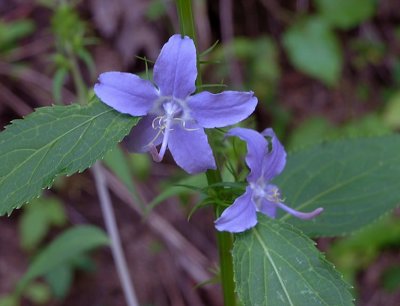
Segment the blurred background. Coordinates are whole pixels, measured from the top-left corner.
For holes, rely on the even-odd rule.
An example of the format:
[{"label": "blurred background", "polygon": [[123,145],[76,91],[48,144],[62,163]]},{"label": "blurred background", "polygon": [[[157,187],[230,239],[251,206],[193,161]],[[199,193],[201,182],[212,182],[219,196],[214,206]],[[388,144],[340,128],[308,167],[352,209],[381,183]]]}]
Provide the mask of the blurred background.
[{"label": "blurred background", "polygon": [[[396,0],[193,0],[203,81],[214,92],[228,89],[253,90],[260,101],[255,116],[246,123],[260,130],[272,126],[279,135],[289,152],[331,139],[388,134],[400,130],[400,1]],[[170,35],[180,31],[174,0],[78,0],[74,1],[30,0],[0,0],[0,129],[15,119],[22,118],[38,107],[74,103],[82,91],[71,76],[78,74],[91,90],[99,73],[114,70],[145,75]],[[122,151],[112,151],[104,160],[110,170],[107,174],[130,271],[141,305],[223,305],[220,289],[217,283],[218,259],[211,208],[193,210],[201,197],[196,191],[181,185],[204,186],[205,178],[201,175],[188,178],[168,158],[161,164],[154,164],[147,155],[128,155]],[[41,277],[30,280],[17,300],[14,295],[18,282],[28,269],[33,259],[66,230],[84,224],[104,226],[91,173],[87,171],[82,174],[57,179],[52,189],[44,192],[34,205],[27,205],[10,216],[0,218],[0,305],[125,305],[109,248],[103,247],[78,253]],[[318,246],[353,285],[358,306],[400,305],[400,231],[399,212],[394,212],[365,229],[346,238],[318,239]]]}]

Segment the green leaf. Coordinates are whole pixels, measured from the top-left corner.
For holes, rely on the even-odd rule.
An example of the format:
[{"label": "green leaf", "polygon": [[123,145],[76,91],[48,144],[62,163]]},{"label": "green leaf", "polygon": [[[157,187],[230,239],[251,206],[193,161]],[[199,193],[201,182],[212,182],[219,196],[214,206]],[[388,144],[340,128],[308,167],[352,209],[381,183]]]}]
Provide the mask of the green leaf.
[{"label": "green leaf", "polygon": [[282,174],[273,181],[281,188],[286,203],[298,210],[305,211],[310,211],[318,207],[324,207],[324,213],[312,220],[300,220],[288,214],[281,214],[281,220],[287,220],[310,236],[333,236],[342,235],[358,229],[370,223],[397,206],[400,202],[400,135],[389,135],[389,136],[342,140],[320,145],[289,155],[286,167]]},{"label": "green leaf", "polygon": [[23,19],[25,20],[20,20],[12,22],[8,22],[6,23],[0,20],[0,52],[11,51],[10,49],[14,47],[16,42],[21,39],[30,35],[35,29],[35,25],[33,21],[28,19]]},{"label": "green leaf", "polygon": [[385,125],[381,117],[375,113],[371,113],[362,117],[354,118],[347,123],[339,126],[335,125],[335,126],[325,118],[321,117],[313,117],[309,118],[298,126],[291,134],[286,147],[288,149],[302,149],[328,140],[349,138],[362,137],[381,136],[391,134],[392,130]]},{"label": "green leaf", "polygon": [[0,306],[18,306],[20,305],[19,300],[19,298],[11,294],[10,295],[2,296],[0,296]]},{"label": "green leaf", "polygon": [[51,292],[48,286],[42,283],[36,282],[34,282],[30,284],[25,289],[23,294],[24,298],[25,298],[31,301],[35,305],[43,305],[48,304],[51,298]]},{"label": "green leaf", "polygon": [[383,114],[384,120],[387,125],[388,126],[393,129],[399,129],[400,127],[400,92],[398,92],[392,96],[387,103]]},{"label": "green leaf", "polygon": [[55,198],[38,198],[40,199],[35,199],[30,203],[34,205],[29,205],[23,210],[23,214],[19,220],[19,229],[22,248],[29,251],[35,249],[46,235],[52,225],[61,226],[66,222],[66,217],[64,209],[59,200]]},{"label": "green leaf", "polygon": [[64,83],[68,75],[68,69],[64,67],[62,67],[58,69],[53,77],[52,89],[52,93],[54,98],[54,102],[59,105],[62,104],[62,89],[64,85]]},{"label": "green leaf", "polygon": [[10,212],[15,208],[40,195],[42,189],[51,186],[56,176],[61,175],[71,175],[76,172],[81,172],[92,165],[96,160],[102,158],[108,150],[112,149],[130,130],[138,122],[138,118],[121,114],[102,103],[94,102],[84,107],[77,105],[44,107],[39,109],[22,120],[16,120],[0,134],[0,215]]},{"label": "green leaf", "polygon": [[327,256],[343,274],[346,280],[352,283],[356,283],[357,274],[363,269],[367,269],[378,257],[382,252],[382,250],[395,247],[398,248],[400,245],[400,223],[397,217],[390,215],[386,218],[383,218],[377,222],[367,226],[362,229],[343,239],[339,239],[333,242],[327,252]]},{"label": "green leaf", "polygon": [[391,293],[393,293],[397,292],[400,287],[400,266],[398,265],[394,265],[396,266],[391,266],[387,268],[383,274],[382,280],[385,290]]},{"label": "green leaf", "polygon": [[338,27],[342,29],[348,29],[352,27],[356,26],[367,19],[371,18],[375,12],[376,4],[377,0],[315,0],[316,5],[318,10],[323,18],[333,25]]},{"label": "green leaf", "polygon": [[338,80],[340,76],[343,62],[341,48],[335,34],[325,21],[317,17],[313,17],[296,22],[288,29],[283,38],[283,43],[285,48],[292,63],[296,68],[305,73],[320,80],[329,85],[334,85]]},{"label": "green leaf", "polygon": [[298,306],[323,305],[337,306],[342,305],[353,305],[353,300],[347,285],[329,262],[327,262],[314,246],[314,242],[290,225],[276,220],[270,219],[259,213],[257,227],[236,236],[233,251],[233,257],[236,287],[237,293],[245,306],[265,306],[288,305]]},{"label": "green leaf", "polygon": [[55,297],[62,299],[66,297],[71,287],[73,280],[73,270],[68,264],[64,264],[54,269],[45,275],[45,279],[49,284]]},{"label": "green leaf", "polygon": [[331,138],[331,134],[335,131],[335,127],[329,122],[329,120],[323,117],[311,117],[306,120],[299,125],[290,135],[290,137],[286,147],[288,149],[301,149],[320,142]]},{"label": "green leaf", "polygon": [[108,245],[109,240],[106,234],[99,228],[92,226],[77,226],[66,231],[59,236],[37,255],[31,264],[28,270],[21,280],[18,285],[18,290],[22,289],[32,280],[37,277],[47,274],[51,271],[58,268],[64,264],[69,262],[81,254],[97,247]]},{"label": "green leaf", "polygon": [[146,214],[150,213],[157,206],[167,199],[171,197],[190,193],[194,191],[182,186],[183,185],[192,186],[201,188],[206,186],[206,180],[205,176],[202,172],[201,174],[189,176],[184,178],[173,184],[168,186],[154,198],[151,202],[147,204],[146,210]]}]

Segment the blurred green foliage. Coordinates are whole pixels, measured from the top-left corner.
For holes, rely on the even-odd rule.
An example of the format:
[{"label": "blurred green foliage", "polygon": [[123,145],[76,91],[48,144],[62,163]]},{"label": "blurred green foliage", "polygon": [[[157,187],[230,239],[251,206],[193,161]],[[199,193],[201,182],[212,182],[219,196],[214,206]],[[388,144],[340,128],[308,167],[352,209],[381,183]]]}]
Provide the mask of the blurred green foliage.
[{"label": "blurred green foliage", "polygon": [[166,6],[164,2],[160,0],[151,0],[146,12],[147,18],[151,21],[155,21],[160,18],[166,14]]},{"label": "blurred green foliage", "polygon": [[91,263],[85,255],[88,251],[98,247],[108,245],[109,241],[107,235],[99,228],[92,226],[82,226],[73,227],[65,231],[38,252],[25,274],[20,280],[17,286],[16,292],[17,296],[25,292],[26,288],[32,281],[38,277],[44,276],[58,297],[64,297],[68,291],[72,281],[72,276],[74,269],[79,268],[91,267]]},{"label": "blurred green foliage", "polygon": [[294,23],[287,31],[284,35],[283,39],[284,45],[292,62],[296,68],[308,74],[321,80],[329,85],[333,85],[339,80],[343,62],[342,52],[338,41],[335,34],[324,19],[316,17],[310,17]]},{"label": "blurred green foliage", "polygon": [[[73,2],[63,2],[59,3],[45,1],[45,5],[53,11],[51,19],[51,29],[54,35],[56,50],[52,57],[55,66],[55,70],[52,89],[55,103],[62,104],[61,90],[70,74],[74,76],[73,80],[82,79],[82,75],[79,71],[78,59],[83,62],[89,74],[91,79],[94,80],[96,76],[96,69],[95,64],[91,55],[87,48],[90,45],[94,44],[97,40],[89,34],[89,24],[81,18]],[[86,91],[82,86],[84,82],[75,82],[78,98],[82,99]]]},{"label": "blurred green foliage", "polygon": [[400,129],[400,91],[399,91],[392,96],[387,103],[386,107],[384,111],[384,119],[388,126],[393,129],[398,130]]},{"label": "blurred green foliage", "polygon": [[397,217],[390,216],[384,218],[377,222],[346,238],[337,241],[333,243],[327,253],[328,259],[332,261],[343,274],[348,281],[354,284],[357,273],[366,268],[381,254],[382,250],[400,246],[400,223]]},{"label": "blurred green foliage", "polygon": [[52,226],[63,226],[67,221],[64,209],[61,202],[55,198],[46,198],[42,197],[32,201],[29,205],[24,207],[23,213],[19,221],[19,228],[21,244],[22,248],[28,251],[36,249],[47,234]]},{"label": "blurred green foliage", "polygon": [[389,266],[385,271],[382,277],[382,279],[383,287],[388,291],[394,293],[400,288],[400,265],[396,265],[392,266]]},{"label": "blurred green foliage", "polygon": [[375,11],[377,0],[314,0],[318,10],[322,17],[332,25],[341,29],[348,29],[352,27],[356,26],[360,23],[372,17]]},{"label": "blurred green foliage", "polygon": [[325,141],[344,138],[350,138],[374,136],[378,136],[388,134],[390,134],[392,130],[384,124],[381,117],[377,114],[372,113],[361,118],[354,119],[342,125],[335,126],[327,119],[323,117],[312,117],[305,121],[293,131],[288,140],[287,147],[290,150],[295,150],[300,149]]},{"label": "blurred green foliage", "polygon": [[16,47],[16,43],[21,39],[26,37],[31,34],[32,34],[35,29],[35,24],[30,20],[26,19],[24,20],[20,20],[12,22],[4,22],[0,20],[0,53],[5,53],[9,52]]},{"label": "blurred green foliage", "polygon": [[[212,64],[212,68],[217,68],[215,72],[220,79],[226,79],[230,73],[228,65],[225,63],[227,54],[231,54],[239,61],[244,78],[242,86],[247,89],[250,89],[256,92],[259,97],[269,97],[275,93],[277,83],[279,80],[281,72],[278,57],[278,49],[276,44],[269,36],[262,36],[255,39],[240,37],[235,37],[229,44],[216,46],[210,59],[218,64]],[[224,63],[224,65],[220,65],[217,63]]]}]

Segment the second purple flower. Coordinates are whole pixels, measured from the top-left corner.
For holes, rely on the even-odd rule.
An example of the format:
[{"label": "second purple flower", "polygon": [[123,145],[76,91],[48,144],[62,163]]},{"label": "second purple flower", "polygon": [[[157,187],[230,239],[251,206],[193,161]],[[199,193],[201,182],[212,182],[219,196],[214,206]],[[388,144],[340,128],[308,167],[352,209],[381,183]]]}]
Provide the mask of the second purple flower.
[{"label": "second purple flower", "polygon": [[[234,233],[242,232],[257,225],[257,212],[261,212],[271,218],[275,218],[277,209],[279,208],[300,219],[310,219],[319,215],[323,210],[323,208],[318,208],[311,212],[304,213],[296,210],[284,204],[279,188],[270,182],[275,177],[279,175],[284,169],[286,162],[286,151],[271,128],[267,129],[260,133],[249,129],[236,127],[230,130],[226,136],[236,136],[243,140],[247,143],[247,154],[245,159],[250,171],[246,179],[248,183],[245,193],[236,199],[233,204],[223,211],[222,215],[215,221],[216,228],[220,231],[226,231]],[[269,138],[270,142],[265,138]]]},{"label": "second purple flower", "polygon": [[[216,168],[215,161],[204,128],[222,127],[234,124],[248,117],[255,110],[257,99],[252,92],[226,91],[218,94],[214,94],[205,91],[191,96],[196,91],[195,82],[197,77],[196,54],[195,45],[191,39],[177,34],[172,36],[163,47],[154,67],[154,84],[133,74],[120,72],[107,72],[100,75],[99,81],[94,88],[96,94],[101,101],[120,112],[136,116],[144,116],[137,126],[133,128],[127,140],[129,149],[135,152],[150,152],[155,161],[161,161],[167,149],[169,149],[176,163],[188,173],[197,173]],[[155,147],[161,144],[159,152]]]}]

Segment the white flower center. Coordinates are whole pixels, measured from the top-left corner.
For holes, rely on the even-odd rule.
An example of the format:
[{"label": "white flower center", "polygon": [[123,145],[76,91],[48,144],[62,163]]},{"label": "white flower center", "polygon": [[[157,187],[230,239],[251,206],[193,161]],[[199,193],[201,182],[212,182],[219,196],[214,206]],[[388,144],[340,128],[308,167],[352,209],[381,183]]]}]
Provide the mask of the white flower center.
[{"label": "white flower center", "polygon": [[[148,145],[150,147],[150,151],[155,161],[161,161],[166,151],[170,132],[173,131],[173,126],[176,124],[180,124],[187,131],[193,131],[199,128],[189,128],[185,125],[188,123],[194,122],[190,115],[190,111],[185,100],[178,99],[173,97],[166,96],[162,96],[154,102],[153,108],[149,113],[157,116],[154,119],[152,123],[152,128],[158,131],[156,135]],[[163,135],[163,139],[159,154],[154,145],[154,143],[162,133]]]},{"label": "white flower center", "polygon": [[258,209],[261,209],[262,202],[263,198],[270,202],[276,203],[277,204],[282,202],[280,191],[278,187],[272,184],[265,183],[263,179],[259,179],[256,183],[250,183],[250,187],[252,188],[253,192],[253,199]]}]

